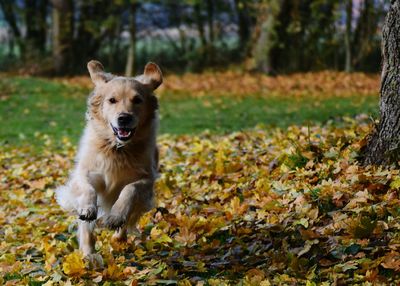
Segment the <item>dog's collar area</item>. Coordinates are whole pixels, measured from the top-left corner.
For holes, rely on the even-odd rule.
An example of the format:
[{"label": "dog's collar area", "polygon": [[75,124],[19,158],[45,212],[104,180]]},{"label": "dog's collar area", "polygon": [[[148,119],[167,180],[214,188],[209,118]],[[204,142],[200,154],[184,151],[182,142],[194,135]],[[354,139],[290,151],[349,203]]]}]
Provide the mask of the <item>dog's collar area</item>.
[{"label": "dog's collar area", "polygon": [[117,141],[116,146],[116,148],[117,150],[125,146],[125,144],[121,142]]}]

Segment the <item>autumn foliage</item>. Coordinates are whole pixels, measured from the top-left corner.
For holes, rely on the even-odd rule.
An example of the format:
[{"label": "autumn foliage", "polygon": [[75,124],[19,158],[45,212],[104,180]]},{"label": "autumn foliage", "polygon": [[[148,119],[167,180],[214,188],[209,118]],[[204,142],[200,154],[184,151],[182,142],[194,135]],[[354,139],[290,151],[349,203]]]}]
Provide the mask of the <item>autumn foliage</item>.
[{"label": "autumn foliage", "polygon": [[[258,73],[252,74],[247,72],[231,71],[225,71],[223,72],[212,72],[200,74],[169,75],[166,71],[166,77],[163,84],[158,92],[160,94],[166,93],[170,94],[186,96],[207,96],[205,95],[241,97],[252,95],[267,96],[277,95],[282,96],[320,96],[322,97],[335,96],[369,95],[378,93],[380,79],[378,74],[352,73],[351,74],[340,72],[329,71],[302,73],[298,73],[287,75],[280,75],[273,77]],[[88,76],[77,76],[79,77],[59,78],[56,80],[71,85],[76,85],[91,88],[92,84]]]},{"label": "autumn foliage", "polygon": [[76,226],[75,218],[64,213],[54,201],[54,188],[65,181],[77,149],[65,138],[62,148],[56,150],[49,136],[42,137],[45,148],[39,153],[28,147],[6,149],[1,154],[0,211],[0,262],[1,284],[16,285],[33,283],[49,285],[53,282],[80,284],[90,281],[97,283],[116,281],[117,285],[157,284],[202,285],[230,285],[241,281],[246,285],[267,285],[288,284],[326,285],[362,282],[395,284],[400,278],[397,274],[400,269],[400,255],[398,231],[400,174],[398,170],[359,166],[357,159],[364,137],[372,128],[364,115],[354,119],[344,118],[342,122],[331,122],[321,126],[292,126],[286,130],[257,128],[224,136],[204,133],[198,136],[174,136],[164,135],[160,137],[161,176],[157,185],[158,207],[141,218],[136,235],[130,235],[127,243],[111,242],[112,231],[98,228],[96,249],[104,260],[104,267],[95,268],[77,251],[77,241],[73,230]]}]

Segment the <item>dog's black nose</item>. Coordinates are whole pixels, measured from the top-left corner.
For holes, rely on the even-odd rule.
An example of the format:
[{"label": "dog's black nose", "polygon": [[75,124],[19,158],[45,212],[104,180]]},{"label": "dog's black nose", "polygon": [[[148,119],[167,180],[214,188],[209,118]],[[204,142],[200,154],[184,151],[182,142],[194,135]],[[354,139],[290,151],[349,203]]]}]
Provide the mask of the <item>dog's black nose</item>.
[{"label": "dog's black nose", "polygon": [[118,122],[119,126],[126,126],[130,125],[133,121],[133,116],[127,113],[121,113],[118,118]]}]

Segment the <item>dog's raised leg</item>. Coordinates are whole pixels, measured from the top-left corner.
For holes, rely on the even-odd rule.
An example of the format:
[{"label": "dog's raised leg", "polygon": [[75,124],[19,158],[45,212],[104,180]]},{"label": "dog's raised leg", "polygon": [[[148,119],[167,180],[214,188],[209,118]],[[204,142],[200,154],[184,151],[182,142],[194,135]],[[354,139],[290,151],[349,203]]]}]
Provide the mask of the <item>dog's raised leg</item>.
[{"label": "dog's raised leg", "polygon": [[105,221],[106,226],[112,229],[118,229],[125,225],[131,217],[138,219],[140,215],[149,210],[153,207],[153,189],[154,181],[149,179],[143,179],[127,185],[126,185],[121,192],[117,200],[114,204],[109,215]]},{"label": "dog's raised leg", "polygon": [[97,219],[97,197],[95,189],[89,183],[84,180],[76,181],[72,185],[72,189],[75,194],[76,192],[77,200],[77,209],[78,215],[81,220],[91,221]]}]

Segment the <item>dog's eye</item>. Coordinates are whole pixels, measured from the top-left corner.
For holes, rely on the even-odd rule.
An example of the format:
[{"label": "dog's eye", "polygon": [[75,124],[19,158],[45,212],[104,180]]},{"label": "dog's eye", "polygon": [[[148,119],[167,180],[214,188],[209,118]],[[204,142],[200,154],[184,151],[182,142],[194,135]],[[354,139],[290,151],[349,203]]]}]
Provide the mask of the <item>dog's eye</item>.
[{"label": "dog's eye", "polygon": [[134,105],[135,104],[140,104],[144,101],[139,97],[137,96],[133,98]]},{"label": "dog's eye", "polygon": [[115,98],[113,97],[109,99],[109,101],[111,104],[115,104],[117,102]]}]

